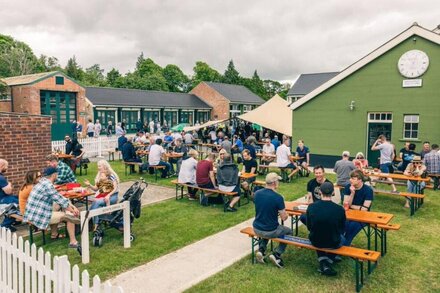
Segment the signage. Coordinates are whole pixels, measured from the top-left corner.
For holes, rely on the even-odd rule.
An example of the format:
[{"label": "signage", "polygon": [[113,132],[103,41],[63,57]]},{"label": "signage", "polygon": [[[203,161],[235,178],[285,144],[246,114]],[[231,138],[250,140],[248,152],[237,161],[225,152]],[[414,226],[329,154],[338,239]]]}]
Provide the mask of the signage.
[{"label": "signage", "polygon": [[83,117],[88,115],[87,114],[86,112],[85,112],[80,112],[79,115]]},{"label": "signage", "polygon": [[421,87],[422,85],[422,79],[407,79],[402,81],[402,87],[406,88],[411,87]]}]

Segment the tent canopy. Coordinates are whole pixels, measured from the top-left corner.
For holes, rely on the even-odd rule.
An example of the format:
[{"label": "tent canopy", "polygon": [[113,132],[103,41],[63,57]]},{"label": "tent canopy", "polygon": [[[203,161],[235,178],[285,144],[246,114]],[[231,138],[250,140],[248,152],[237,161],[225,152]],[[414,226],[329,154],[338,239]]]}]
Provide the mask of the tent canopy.
[{"label": "tent canopy", "polygon": [[224,119],[222,120],[215,120],[209,121],[201,125],[197,126],[188,126],[183,128],[184,131],[192,131],[207,127],[224,122],[230,119]]},{"label": "tent canopy", "polygon": [[265,128],[273,130],[279,132],[288,136],[292,136],[292,126],[293,112],[288,106],[288,102],[282,98],[278,95],[276,95],[260,106],[253,110],[237,117],[237,118],[253,123],[258,124]]}]

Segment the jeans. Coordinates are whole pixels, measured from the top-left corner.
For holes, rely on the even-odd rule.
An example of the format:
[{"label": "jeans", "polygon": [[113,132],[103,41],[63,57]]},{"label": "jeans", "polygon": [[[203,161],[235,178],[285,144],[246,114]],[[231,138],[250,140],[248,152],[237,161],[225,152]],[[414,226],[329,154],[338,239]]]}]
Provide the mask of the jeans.
[{"label": "jeans", "polygon": [[391,170],[390,169],[392,165],[391,163],[383,163],[385,164],[380,164],[380,171],[383,173],[393,173],[389,171]]},{"label": "jeans", "polygon": [[[0,199],[0,204],[9,204],[14,203],[18,205],[18,197],[13,195],[7,195]],[[3,221],[0,225],[0,227],[4,227],[8,228],[11,227],[15,220],[14,219],[9,217],[5,217]]]},{"label": "jeans", "polygon": [[426,185],[426,183],[424,182],[419,183],[419,186],[417,186],[417,182],[415,181],[408,180],[407,183],[407,191],[410,193],[421,193],[422,189],[424,189]]},{"label": "jeans", "polygon": [[[91,205],[90,210],[99,209],[97,208],[105,207],[106,205],[104,198],[98,198],[100,199],[95,199],[95,201],[93,201]],[[118,193],[116,192],[110,196],[110,205],[111,205],[115,204],[118,200]],[[93,219],[94,224],[97,225],[99,222],[99,216],[94,216]]]},{"label": "jeans", "polygon": [[[318,261],[319,262],[323,261],[325,260],[331,262],[329,263],[333,263],[334,259],[337,256],[334,254],[330,253],[321,251],[317,251]],[[325,247],[328,249],[337,249],[344,245],[345,239],[345,238],[342,234],[341,236],[341,240],[339,244],[335,247]]]},{"label": "jeans", "polygon": [[307,218],[305,214],[301,214],[303,215],[300,215],[299,220],[300,221],[305,225],[307,226]]},{"label": "jeans", "polygon": [[343,243],[344,246],[350,246],[354,238],[362,229],[366,224],[361,223],[353,221],[346,221],[345,228],[345,233],[344,235],[345,239]]},{"label": "jeans", "polygon": [[[285,235],[293,235],[293,233],[291,229],[285,226],[281,225],[279,225],[275,230],[271,231],[262,231],[255,228],[254,229],[255,233],[260,237],[265,237],[259,239],[259,252],[260,250],[263,254],[266,250],[267,246],[267,244],[269,240],[264,238],[276,238],[281,237]],[[279,255],[283,254],[286,248],[287,244],[281,243],[280,243],[276,249],[275,252]]]}]

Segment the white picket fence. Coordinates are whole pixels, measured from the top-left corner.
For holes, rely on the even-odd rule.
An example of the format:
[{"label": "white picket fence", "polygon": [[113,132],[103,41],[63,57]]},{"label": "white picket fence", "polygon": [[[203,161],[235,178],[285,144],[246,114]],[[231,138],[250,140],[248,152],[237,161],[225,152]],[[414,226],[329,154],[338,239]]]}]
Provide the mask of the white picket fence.
[{"label": "white picket fence", "polygon": [[[109,153],[107,151],[114,151],[117,146],[118,142],[118,138],[115,136],[109,137],[105,136],[101,136],[96,138],[95,137],[89,138],[82,138],[78,140],[83,147],[85,151],[84,159],[85,158],[101,157]],[[58,141],[52,141],[52,151],[55,152],[58,150],[65,151],[65,146],[66,142],[63,140]]]},{"label": "white picket fence", "polygon": [[71,266],[66,255],[52,257],[50,253],[45,251],[41,248],[37,248],[34,244],[30,245],[28,241],[24,241],[22,237],[17,237],[16,233],[12,233],[3,227],[0,232],[0,293],[18,292],[47,293],[51,292],[60,293],[83,293],[87,292],[100,293],[123,293],[123,290],[119,287],[112,286],[108,281],[102,285],[99,277],[95,276],[90,285],[90,278],[88,273],[85,269],[81,274],[78,265]]}]

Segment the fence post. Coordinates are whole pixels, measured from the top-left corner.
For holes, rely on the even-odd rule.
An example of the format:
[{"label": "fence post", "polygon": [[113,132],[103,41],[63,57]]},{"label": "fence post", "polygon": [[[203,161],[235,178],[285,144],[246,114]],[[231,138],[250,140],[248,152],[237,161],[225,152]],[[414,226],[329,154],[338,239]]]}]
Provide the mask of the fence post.
[{"label": "fence post", "polygon": [[101,158],[102,158],[102,140],[100,136],[99,135],[97,139],[98,147],[98,156],[96,157]]}]

